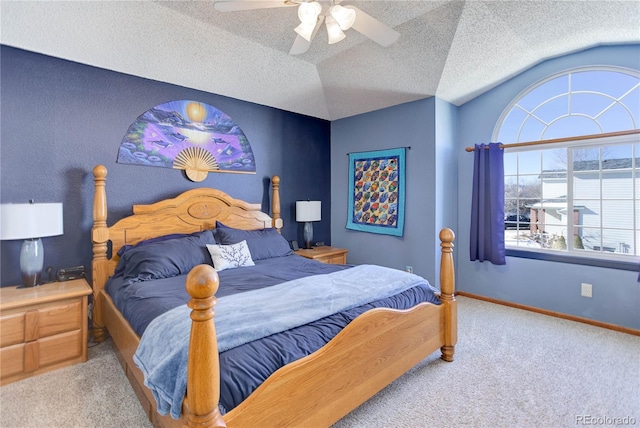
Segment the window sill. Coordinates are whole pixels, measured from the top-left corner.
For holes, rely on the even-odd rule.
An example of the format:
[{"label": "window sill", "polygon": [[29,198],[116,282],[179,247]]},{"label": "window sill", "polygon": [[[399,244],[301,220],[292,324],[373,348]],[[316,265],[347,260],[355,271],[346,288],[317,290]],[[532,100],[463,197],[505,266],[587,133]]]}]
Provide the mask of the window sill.
[{"label": "window sill", "polygon": [[505,254],[506,256],[548,261],[580,265],[599,267],[622,270],[626,270],[638,272],[640,266],[638,261],[626,261],[589,257],[583,257],[575,255],[549,252],[545,252],[526,250],[511,248],[506,248]]}]

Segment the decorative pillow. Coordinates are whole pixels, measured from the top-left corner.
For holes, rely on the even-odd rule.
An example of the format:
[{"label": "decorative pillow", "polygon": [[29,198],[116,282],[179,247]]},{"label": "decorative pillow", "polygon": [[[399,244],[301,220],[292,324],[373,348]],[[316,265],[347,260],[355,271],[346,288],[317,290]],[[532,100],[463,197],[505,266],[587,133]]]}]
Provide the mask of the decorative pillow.
[{"label": "decorative pillow", "polygon": [[221,271],[227,269],[246,266],[253,266],[255,265],[253,261],[246,241],[244,241],[229,245],[207,245],[214,267],[217,271]]},{"label": "decorative pillow", "polygon": [[227,227],[223,225],[216,224],[215,234],[217,243],[223,245],[227,245],[237,243],[241,241],[246,240],[248,246],[252,257],[254,261],[259,260],[290,255],[292,252],[288,242],[276,229],[272,228],[257,230],[244,230]]},{"label": "decorative pillow", "polygon": [[125,251],[119,262],[117,271],[122,270],[124,277],[129,283],[154,279],[166,278],[188,273],[193,267],[199,264],[212,264],[206,245],[216,244],[211,230],[207,230],[182,237],[148,243],[144,245],[134,247]]}]

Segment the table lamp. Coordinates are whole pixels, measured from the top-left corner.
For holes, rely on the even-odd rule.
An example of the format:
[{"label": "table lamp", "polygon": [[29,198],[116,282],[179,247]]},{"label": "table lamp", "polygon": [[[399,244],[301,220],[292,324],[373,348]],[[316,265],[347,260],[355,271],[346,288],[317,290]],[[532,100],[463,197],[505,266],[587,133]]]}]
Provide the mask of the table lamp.
[{"label": "table lamp", "polygon": [[0,204],[0,240],[14,240],[23,239],[20,254],[20,267],[23,283],[23,287],[32,287],[41,284],[41,277],[44,261],[44,251],[42,242],[40,238],[59,235],[63,235],[63,203],[34,203],[31,199],[30,203],[24,204]]},{"label": "table lamp", "polygon": [[296,222],[304,222],[303,236],[304,240],[304,248],[308,249],[312,248],[313,234],[313,226],[312,221],[321,221],[321,201],[296,201]]}]

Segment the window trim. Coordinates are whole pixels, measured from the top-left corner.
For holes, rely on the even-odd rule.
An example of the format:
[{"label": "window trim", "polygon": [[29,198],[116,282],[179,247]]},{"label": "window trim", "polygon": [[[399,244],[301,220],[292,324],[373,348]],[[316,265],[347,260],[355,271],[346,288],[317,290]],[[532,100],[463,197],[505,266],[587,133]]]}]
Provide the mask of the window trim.
[{"label": "window trim", "polygon": [[579,265],[608,268],[620,270],[625,270],[637,272],[639,267],[640,257],[636,257],[635,261],[612,260],[600,257],[593,257],[555,252],[552,250],[541,251],[528,249],[509,247],[505,247],[505,256],[512,257],[523,258]]}]

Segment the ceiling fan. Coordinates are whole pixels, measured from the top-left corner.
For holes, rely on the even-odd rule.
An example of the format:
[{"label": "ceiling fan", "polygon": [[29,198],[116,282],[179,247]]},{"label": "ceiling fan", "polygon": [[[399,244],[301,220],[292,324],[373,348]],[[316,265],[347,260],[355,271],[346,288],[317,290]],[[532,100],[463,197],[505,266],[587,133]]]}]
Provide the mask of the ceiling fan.
[{"label": "ceiling fan", "polygon": [[341,6],[342,0],[278,0],[274,1],[266,0],[259,1],[239,0],[223,0],[215,3],[214,8],[221,12],[227,12],[296,6],[298,10],[298,16],[301,22],[294,30],[297,34],[289,53],[293,55],[302,54],[308,50],[312,41],[324,21],[327,31],[329,44],[337,43],[345,38],[344,31],[352,28],[382,46],[389,46],[399,38],[400,34],[386,25],[354,6],[349,5]]}]

